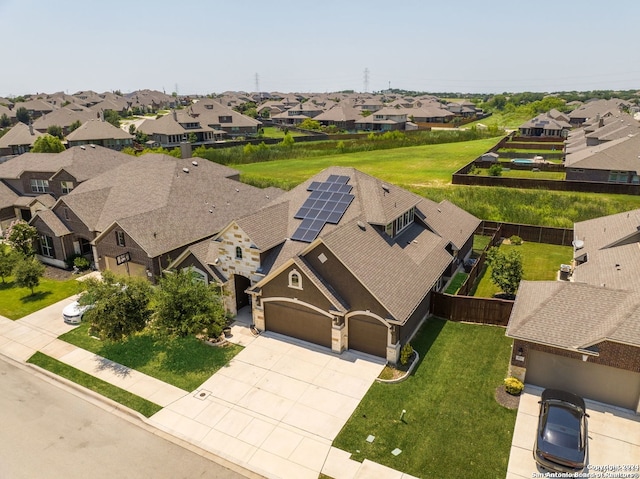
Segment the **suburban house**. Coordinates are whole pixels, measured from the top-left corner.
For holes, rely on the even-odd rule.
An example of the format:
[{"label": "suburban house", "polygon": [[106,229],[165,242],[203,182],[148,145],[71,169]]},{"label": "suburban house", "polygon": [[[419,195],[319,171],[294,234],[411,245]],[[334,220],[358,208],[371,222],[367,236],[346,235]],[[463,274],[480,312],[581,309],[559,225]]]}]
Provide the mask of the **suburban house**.
[{"label": "suburban house", "polygon": [[46,133],[48,128],[51,126],[59,126],[66,137],[70,132],[70,126],[78,121],[81,124],[97,118],[96,113],[84,108],[80,111],[71,109],[67,107],[63,107],[58,109],[39,118],[33,122],[33,128],[42,133]]},{"label": "suburban house", "polygon": [[92,144],[119,151],[126,147],[132,147],[134,136],[123,130],[101,119],[92,119],[87,121],[79,127],[67,135],[66,139],[69,147]]},{"label": "suburban house", "polygon": [[577,223],[574,228],[574,268],[570,282],[560,281],[521,282],[506,334],[514,340],[511,362],[511,372],[533,385],[569,389],[584,397],[640,412],[640,274],[640,209]]},{"label": "suburban house", "polygon": [[361,112],[350,105],[345,103],[336,104],[328,110],[314,117],[314,119],[324,126],[334,126],[339,129],[349,131],[355,131],[355,122],[362,118]]},{"label": "suburban house", "polygon": [[186,110],[172,110],[170,114],[165,115],[157,119],[148,119],[141,123],[138,130],[148,135],[151,141],[165,148],[172,148],[179,147],[181,142],[189,141],[190,137],[193,145],[204,145],[213,144],[226,136],[226,132],[203,123],[199,117]]},{"label": "suburban house", "polygon": [[608,100],[600,99],[586,102],[568,114],[570,124],[574,126],[580,126],[586,122],[592,120],[598,116],[602,117],[608,113],[620,111],[623,107],[628,107],[629,103],[620,99],[610,99]]},{"label": "suburban house", "polygon": [[41,242],[38,254],[43,262],[59,266],[71,255],[80,254],[92,259],[97,268],[112,270],[118,273],[146,277],[153,281],[166,267],[172,259],[178,257],[185,248],[215,234],[233,219],[253,211],[282,192],[276,188],[260,189],[238,182],[238,171],[205,160],[177,159],[167,155],[147,154],[112,168],[80,184],[67,195],[60,198],[50,210],[38,212],[31,221],[41,235]]},{"label": "suburban house", "polygon": [[398,109],[386,107],[366,117],[360,119],[355,122],[357,130],[370,131],[380,131],[405,130],[408,117],[407,109]]},{"label": "suburban house", "polygon": [[523,137],[538,137],[563,139],[567,138],[568,134],[572,127],[569,123],[561,119],[556,119],[545,113],[543,113],[519,126],[519,135]]},{"label": "suburban house", "polygon": [[240,113],[230,108],[224,106],[220,103],[214,100],[208,99],[203,99],[195,102],[188,107],[188,111],[198,118],[202,124],[205,124],[212,128],[225,132],[228,137],[233,138],[241,136],[256,136],[259,128],[263,125],[260,121]]},{"label": "suburban house", "polygon": [[586,148],[599,145],[611,141],[631,136],[640,133],[640,122],[636,120],[629,114],[621,111],[622,112],[611,112],[602,116],[597,115],[594,119],[585,122],[581,128],[575,129],[570,132],[565,142],[564,147],[565,156]]},{"label": "suburban house", "polygon": [[33,124],[27,125],[21,122],[18,122],[5,134],[0,139],[0,157],[7,156],[18,155],[30,151],[30,150],[38,137],[44,134],[34,129]]},{"label": "suburban house", "polygon": [[567,181],[583,181],[640,184],[640,160],[639,156],[640,148],[640,130],[632,136],[624,136],[618,139],[605,142],[593,147],[589,147],[570,153],[566,154],[564,163]]},{"label": "suburban house", "polygon": [[439,290],[471,252],[474,232],[480,221],[449,202],[436,203],[351,168],[331,167],[319,173],[292,190],[274,199],[259,210],[231,221],[211,239],[187,248],[172,264],[173,269],[191,267],[208,281],[223,285],[227,293],[227,307],[233,312],[250,304],[255,326],[260,330],[273,331],[327,347],[337,352],[352,349],[397,361],[401,348],[414,334],[429,312],[431,292]]}]

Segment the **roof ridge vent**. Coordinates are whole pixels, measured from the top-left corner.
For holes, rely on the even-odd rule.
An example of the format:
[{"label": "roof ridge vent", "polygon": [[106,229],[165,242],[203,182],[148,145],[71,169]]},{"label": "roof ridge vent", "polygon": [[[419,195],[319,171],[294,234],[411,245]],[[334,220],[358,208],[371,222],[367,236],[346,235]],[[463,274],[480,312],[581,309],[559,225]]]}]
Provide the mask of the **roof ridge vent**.
[{"label": "roof ridge vent", "polygon": [[195,160],[194,160],[190,163],[194,166],[198,166],[198,162]]},{"label": "roof ridge vent", "polygon": [[181,169],[183,170],[182,171],[185,173],[189,173],[189,168],[185,167]]},{"label": "roof ridge vent", "polygon": [[357,224],[360,229],[364,231],[366,230],[366,225],[362,221],[358,221]]}]

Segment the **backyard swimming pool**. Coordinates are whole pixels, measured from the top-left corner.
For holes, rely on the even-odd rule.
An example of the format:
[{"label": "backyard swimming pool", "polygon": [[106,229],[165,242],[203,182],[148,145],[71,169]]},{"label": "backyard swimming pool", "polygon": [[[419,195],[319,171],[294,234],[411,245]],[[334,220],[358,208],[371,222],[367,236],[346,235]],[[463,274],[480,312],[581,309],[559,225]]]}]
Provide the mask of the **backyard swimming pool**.
[{"label": "backyard swimming pool", "polygon": [[515,158],[511,160],[511,163],[518,164],[533,164],[538,162],[536,161],[531,159],[521,158]]}]

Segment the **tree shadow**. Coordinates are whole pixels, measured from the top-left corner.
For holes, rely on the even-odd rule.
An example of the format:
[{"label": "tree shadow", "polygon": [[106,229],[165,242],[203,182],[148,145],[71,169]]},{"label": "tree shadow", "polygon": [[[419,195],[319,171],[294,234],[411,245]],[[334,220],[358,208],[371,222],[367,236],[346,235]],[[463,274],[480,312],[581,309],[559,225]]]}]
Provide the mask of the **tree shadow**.
[{"label": "tree shadow", "polygon": [[8,290],[14,288],[15,286],[15,282],[13,281],[8,281],[4,282],[0,282],[0,291]]},{"label": "tree shadow", "polygon": [[420,367],[428,352],[435,343],[440,333],[446,324],[447,320],[436,317],[430,317],[425,323],[411,342],[413,347],[419,354],[419,358],[418,363],[411,373],[413,376]]},{"label": "tree shadow", "polygon": [[158,356],[159,352],[155,340],[152,336],[145,334],[138,334],[129,337],[122,341],[104,341],[100,349],[99,354],[120,365],[137,370],[153,361]]},{"label": "tree shadow", "polygon": [[51,291],[37,291],[32,294],[30,294],[26,296],[21,297],[20,300],[23,303],[30,303],[43,300],[44,299],[52,293]]}]

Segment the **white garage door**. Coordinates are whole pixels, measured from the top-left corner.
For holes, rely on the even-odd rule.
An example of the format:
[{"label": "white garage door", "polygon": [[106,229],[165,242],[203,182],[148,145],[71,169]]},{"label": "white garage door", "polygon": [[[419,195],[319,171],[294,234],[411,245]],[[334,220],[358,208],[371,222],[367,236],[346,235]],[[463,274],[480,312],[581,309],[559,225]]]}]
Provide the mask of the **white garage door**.
[{"label": "white garage door", "polygon": [[636,411],[640,397],[640,373],[633,372],[574,359],[558,356],[548,353],[532,350],[530,354],[526,372],[525,382],[538,386],[562,389],[572,392],[586,398]]}]

